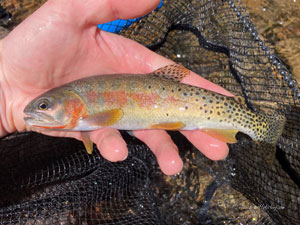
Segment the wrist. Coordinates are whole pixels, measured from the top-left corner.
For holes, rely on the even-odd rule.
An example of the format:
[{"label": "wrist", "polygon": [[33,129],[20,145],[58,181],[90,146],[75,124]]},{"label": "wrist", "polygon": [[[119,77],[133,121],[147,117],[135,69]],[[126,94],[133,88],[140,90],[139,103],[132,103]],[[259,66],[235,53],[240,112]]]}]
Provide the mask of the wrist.
[{"label": "wrist", "polygon": [[14,128],[13,123],[9,123],[10,119],[12,119],[11,113],[10,113],[8,101],[7,96],[9,96],[9,92],[7,83],[6,82],[4,71],[2,49],[2,40],[0,40],[0,138],[10,133],[15,132],[16,129]]},{"label": "wrist", "polygon": [[[5,121],[6,121],[6,106],[5,108],[6,103],[5,96],[4,97],[3,82],[3,72],[1,68],[0,73],[0,138],[8,134],[9,132],[7,130],[7,125]],[[0,66],[2,69],[1,61],[0,59]]]}]

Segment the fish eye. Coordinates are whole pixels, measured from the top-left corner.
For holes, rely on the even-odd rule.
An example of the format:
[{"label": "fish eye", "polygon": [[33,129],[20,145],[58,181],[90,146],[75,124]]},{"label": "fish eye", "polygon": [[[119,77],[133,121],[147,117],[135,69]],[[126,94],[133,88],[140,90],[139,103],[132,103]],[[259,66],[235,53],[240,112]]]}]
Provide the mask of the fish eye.
[{"label": "fish eye", "polygon": [[49,107],[49,102],[45,100],[44,100],[40,102],[39,101],[38,108],[41,110],[47,110]]}]

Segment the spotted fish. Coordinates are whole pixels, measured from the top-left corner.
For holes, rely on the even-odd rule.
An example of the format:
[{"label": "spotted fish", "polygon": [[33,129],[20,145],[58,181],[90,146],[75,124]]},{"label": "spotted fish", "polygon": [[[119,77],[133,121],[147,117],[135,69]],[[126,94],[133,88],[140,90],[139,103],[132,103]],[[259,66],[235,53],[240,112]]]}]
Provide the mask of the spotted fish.
[{"label": "spotted fish", "polygon": [[[270,116],[253,112],[242,103],[238,97],[229,97],[201,88],[180,83],[183,78],[189,75],[190,71],[182,66],[174,64],[158,69],[152,73],[143,75],[129,74],[97,75],[74,81],[46,92],[29,103],[24,110],[26,123],[34,127],[59,130],[84,131],[90,131],[105,127],[110,127],[123,130],[154,129],[175,130],[192,130],[199,129],[216,138],[228,143],[236,143],[235,134],[240,131],[248,135],[255,141],[275,145],[282,132],[285,123],[285,119],[282,115]],[[89,154],[92,150],[92,144],[87,138],[84,142]]]}]

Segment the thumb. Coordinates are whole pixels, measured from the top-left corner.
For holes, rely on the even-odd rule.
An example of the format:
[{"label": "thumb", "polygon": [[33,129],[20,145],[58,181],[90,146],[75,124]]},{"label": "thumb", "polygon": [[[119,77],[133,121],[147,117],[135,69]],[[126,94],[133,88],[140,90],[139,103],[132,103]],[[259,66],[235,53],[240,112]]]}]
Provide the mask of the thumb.
[{"label": "thumb", "polygon": [[153,10],[159,4],[160,0],[102,0],[59,0],[61,1],[54,0],[50,0],[46,3],[51,4],[55,8],[61,12],[68,14],[72,17],[77,24],[84,25],[96,25],[96,24],[109,22],[118,19],[128,19],[137,17],[142,16]]}]

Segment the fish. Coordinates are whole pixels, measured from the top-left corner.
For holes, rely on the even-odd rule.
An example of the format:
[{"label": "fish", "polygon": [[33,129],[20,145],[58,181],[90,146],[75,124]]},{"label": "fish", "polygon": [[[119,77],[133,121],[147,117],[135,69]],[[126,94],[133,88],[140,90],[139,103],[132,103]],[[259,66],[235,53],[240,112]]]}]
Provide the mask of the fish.
[{"label": "fish", "polygon": [[[241,97],[236,96],[232,97],[220,94],[201,88],[181,83],[184,78],[190,74],[190,70],[178,64],[173,64],[158,69],[148,74],[116,74],[91,76],[71,82],[47,91],[30,102],[24,109],[24,121],[30,126],[46,129],[74,131],[90,131],[108,127],[124,130],[157,129],[170,130],[201,130],[211,136],[227,143],[236,143],[236,133],[241,132],[249,136],[256,142],[266,143],[275,146],[283,130],[286,118],[282,115],[267,115],[255,112],[248,108]],[[92,154],[93,143],[85,136],[83,142],[88,153]]]}]

